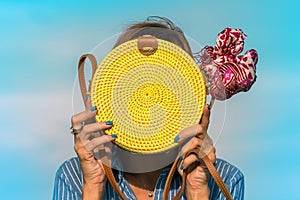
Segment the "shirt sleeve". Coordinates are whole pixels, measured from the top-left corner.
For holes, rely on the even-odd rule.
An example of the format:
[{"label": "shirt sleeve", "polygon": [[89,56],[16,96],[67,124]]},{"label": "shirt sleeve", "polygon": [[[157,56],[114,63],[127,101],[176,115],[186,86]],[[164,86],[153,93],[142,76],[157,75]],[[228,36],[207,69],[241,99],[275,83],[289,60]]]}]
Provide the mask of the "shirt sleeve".
[{"label": "shirt sleeve", "polygon": [[236,200],[243,200],[244,198],[244,177],[243,175],[239,170],[232,178],[228,185],[229,190],[232,195],[233,199]]},{"label": "shirt sleeve", "polygon": [[76,172],[77,172],[76,167],[78,167],[76,164],[76,160],[72,159],[63,163],[57,171],[56,174],[54,182],[54,188],[53,193],[52,200],[81,200],[82,198],[81,189],[80,178]]}]

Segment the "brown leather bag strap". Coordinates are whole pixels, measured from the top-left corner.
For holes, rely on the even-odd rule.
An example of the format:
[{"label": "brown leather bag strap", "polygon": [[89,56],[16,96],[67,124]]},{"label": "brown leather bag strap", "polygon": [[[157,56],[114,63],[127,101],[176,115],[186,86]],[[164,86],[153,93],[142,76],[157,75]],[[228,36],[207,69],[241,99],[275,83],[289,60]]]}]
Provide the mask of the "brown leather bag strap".
[{"label": "brown leather bag strap", "polygon": [[[78,71],[79,83],[83,100],[83,102],[85,102],[87,91],[87,89],[85,79],[84,71],[85,61],[87,57],[90,60],[92,68],[92,75],[91,79],[92,79],[97,67],[97,62],[95,57],[91,54],[85,54],[81,56],[78,63]],[[90,93],[90,86],[92,85],[89,85],[89,90],[88,90]]]},{"label": "brown leather bag strap", "polygon": [[207,167],[211,175],[215,181],[226,198],[228,200],[233,200],[233,198],[231,194],[226,186],[224,182],[220,176],[218,172],[211,161],[210,160],[206,154],[202,159]]},{"label": "brown leather bag strap", "polygon": [[[163,200],[167,200],[168,199],[168,195],[170,188],[171,182],[173,178],[174,174],[177,169],[179,163],[180,163],[179,157],[178,155],[174,162],[171,168],[166,181],[163,194]],[[178,200],[181,196],[185,188],[186,178],[187,174],[185,173],[183,173],[182,178],[182,184],[180,189],[176,196],[172,199],[174,200]]]},{"label": "brown leather bag strap", "polygon": [[[218,172],[207,156],[203,152],[198,149],[195,149],[188,152],[183,156],[184,158],[190,155],[191,154],[195,154],[200,160],[199,155],[207,167],[211,175],[215,181],[226,198],[228,200],[233,200],[233,199],[225,184],[220,176]],[[180,162],[178,158],[178,156],[173,164],[166,181],[165,188],[164,186],[163,200],[167,200],[168,198],[168,193],[170,189],[170,185],[176,169],[177,169],[177,167]],[[178,200],[181,196],[183,192],[185,187],[187,174],[185,170],[183,171],[182,180],[182,184],[180,189],[176,196],[172,199],[174,200]]]},{"label": "brown leather bag strap", "polygon": [[[85,54],[81,56],[78,63],[78,71],[79,83],[83,100],[85,103],[87,92],[90,92],[91,83],[89,86],[88,90],[87,90],[84,72],[85,61],[87,57],[90,60],[92,68],[92,75],[91,79],[92,79],[97,67],[97,62],[95,56],[94,56],[91,54]],[[118,195],[122,200],[126,200],[126,199],[123,194],[119,188],[113,173],[112,169],[104,164],[103,163],[103,167],[107,178],[113,188]]]},{"label": "brown leather bag strap", "polygon": [[117,183],[112,170],[111,168],[105,165],[103,165],[105,172],[107,178],[114,190],[122,200],[126,200],[125,196],[124,195],[120,189]]}]

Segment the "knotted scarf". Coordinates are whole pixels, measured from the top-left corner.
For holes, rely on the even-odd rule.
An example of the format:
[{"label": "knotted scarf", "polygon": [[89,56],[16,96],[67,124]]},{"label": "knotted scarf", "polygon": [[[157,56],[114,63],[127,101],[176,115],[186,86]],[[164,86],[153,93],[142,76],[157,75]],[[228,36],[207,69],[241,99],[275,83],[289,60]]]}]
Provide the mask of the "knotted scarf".
[{"label": "knotted scarf", "polygon": [[244,41],[247,37],[241,29],[226,28],[221,32],[219,33],[214,47],[210,46],[206,46],[199,52],[195,54],[195,59],[198,63],[207,80],[209,92],[213,98],[220,100],[225,100],[242,91],[247,92],[256,80],[256,66],[258,59],[257,51],[253,49],[246,51],[244,55],[238,55],[244,50]]}]

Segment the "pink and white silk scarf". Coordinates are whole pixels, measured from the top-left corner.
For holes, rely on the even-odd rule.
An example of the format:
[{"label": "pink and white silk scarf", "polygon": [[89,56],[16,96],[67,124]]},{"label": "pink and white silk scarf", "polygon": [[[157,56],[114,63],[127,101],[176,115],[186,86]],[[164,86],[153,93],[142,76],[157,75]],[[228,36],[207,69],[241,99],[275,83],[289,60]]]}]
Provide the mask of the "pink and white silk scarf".
[{"label": "pink and white silk scarf", "polygon": [[244,45],[244,41],[247,36],[243,33],[241,29],[226,28],[221,32],[220,32],[216,40],[216,44],[214,47],[210,46],[206,46],[198,53],[194,54],[194,58],[198,63],[207,80],[209,92],[213,98],[220,100],[225,100],[242,91],[247,92],[256,80],[256,66],[258,59],[258,53],[253,49],[246,51],[244,55],[238,55],[243,51]]}]

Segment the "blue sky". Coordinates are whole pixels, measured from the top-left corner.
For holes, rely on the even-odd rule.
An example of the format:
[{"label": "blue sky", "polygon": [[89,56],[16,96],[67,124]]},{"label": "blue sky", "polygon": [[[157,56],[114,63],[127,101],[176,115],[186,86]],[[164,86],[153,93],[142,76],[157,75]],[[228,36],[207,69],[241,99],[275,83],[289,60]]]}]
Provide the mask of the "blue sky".
[{"label": "blue sky", "polygon": [[226,104],[226,122],[221,136],[216,143],[217,155],[235,164],[244,172],[246,181],[246,199],[300,199],[300,194],[296,193],[300,174],[300,133],[298,122],[300,118],[300,83],[299,79],[300,69],[299,53],[300,18],[298,1],[194,1],[190,0],[166,1],[146,1],[0,1],[0,48],[1,66],[0,81],[0,131],[1,137],[0,154],[1,158],[0,173],[1,179],[0,188],[1,199],[51,199],[55,171],[64,160],[74,155],[72,144],[73,138],[68,134],[69,123],[72,112],[72,96],[73,84],[76,74],[76,65],[80,55],[90,51],[98,44],[111,36],[120,32],[130,24],[143,20],[150,15],[166,16],[176,22],[186,34],[202,45],[214,45],[216,35],[225,27],[240,27],[247,35],[245,49],[254,48],[259,52],[259,61],[257,67],[257,80],[250,92],[241,94],[220,105]]}]

